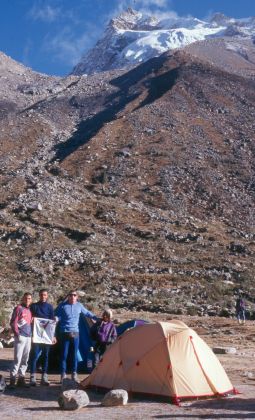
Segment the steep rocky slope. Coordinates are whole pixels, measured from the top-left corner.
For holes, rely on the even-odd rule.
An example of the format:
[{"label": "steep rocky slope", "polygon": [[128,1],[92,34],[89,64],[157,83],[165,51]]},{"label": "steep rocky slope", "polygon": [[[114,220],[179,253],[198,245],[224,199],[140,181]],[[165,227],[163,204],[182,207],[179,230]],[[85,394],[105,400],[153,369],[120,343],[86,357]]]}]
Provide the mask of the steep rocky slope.
[{"label": "steep rocky slope", "polygon": [[[254,85],[255,65],[251,59],[244,67],[243,56],[232,50],[229,64],[229,51],[222,40],[220,62],[206,57],[207,44],[200,43],[197,49],[164,54],[128,71],[113,71],[93,75],[60,79],[48,78],[44,86],[58,86],[58,90],[44,89],[39,95],[30,92],[29,86],[36,86],[39,75],[32,73],[27,92],[20,90],[23,80],[15,79],[17,83],[10,82],[9,98],[16,98],[17,107],[8,108],[0,120],[1,161],[0,176],[1,199],[0,208],[0,281],[2,298],[11,304],[26,289],[37,291],[43,284],[48,287],[56,299],[73,286],[85,290],[87,303],[94,307],[108,303],[114,307],[138,308],[154,311],[164,310],[170,313],[233,314],[235,293],[242,288],[252,308],[255,246],[254,215],[255,182],[254,169],[254,114],[255,106]],[[249,58],[253,53],[253,45],[248,44]],[[7,79],[13,77],[12,71],[6,72]]]}]

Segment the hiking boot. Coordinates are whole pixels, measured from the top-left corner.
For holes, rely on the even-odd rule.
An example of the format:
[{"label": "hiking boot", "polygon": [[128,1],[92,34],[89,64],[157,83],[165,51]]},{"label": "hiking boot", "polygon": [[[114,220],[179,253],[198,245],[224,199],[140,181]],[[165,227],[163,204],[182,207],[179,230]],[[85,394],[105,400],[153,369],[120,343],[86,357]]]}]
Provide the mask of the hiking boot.
[{"label": "hiking boot", "polygon": [[49,386],[50,384],[48,380],[48,376],[45,372],[42,376],[41,381],[41,385],[45,386]]},{"label": "hiking boot", "polygon": [[15,389],[16,387],[16,377],[11,377],[10,379],[10,383],[8,387],[8,389]]},{"label": "hiking boot", "polygon": [[19,377],[17,383],[17,387],[21,387],[28,388],[31,386],[25,382],[25,377],[21,377],[23,376]]},{"label": "hiking boot", "polygon": [[35,374],[31,374],[30,381],[30,386],[34,386],[33,387],[37,385],[36,382],[36,375]]},{"label": "hiking boot", "polygon": [[76,382],[79,383],[79,379],[77,373],[75,372],[73,372],[71,376],[71,379]]}]

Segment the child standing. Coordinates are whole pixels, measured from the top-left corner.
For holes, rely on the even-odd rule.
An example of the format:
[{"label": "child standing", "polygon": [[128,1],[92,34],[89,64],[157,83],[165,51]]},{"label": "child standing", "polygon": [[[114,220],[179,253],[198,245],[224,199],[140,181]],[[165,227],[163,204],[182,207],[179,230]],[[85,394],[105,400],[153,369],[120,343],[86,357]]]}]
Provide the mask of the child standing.
[{"label": "child standing", "polygon": [[95,364],[97,364],[105,351],[106,351],[107,347],[115,341],[117,337],[117,333],[116,328],[112,320],[112,311],[109,309],[105,309],[102,315],[102,319],[95,324],[92,328],[92,337],[96,340],[95,349]]}]

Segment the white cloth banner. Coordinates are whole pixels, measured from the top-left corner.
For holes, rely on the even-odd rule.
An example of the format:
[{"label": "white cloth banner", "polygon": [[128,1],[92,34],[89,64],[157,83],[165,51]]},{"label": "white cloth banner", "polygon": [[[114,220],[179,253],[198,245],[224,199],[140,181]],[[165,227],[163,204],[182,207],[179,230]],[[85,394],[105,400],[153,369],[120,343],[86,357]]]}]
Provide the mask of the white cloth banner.
[{"label": "white cloth banner", "polygon": [[45,319],[41,318],[34,318],[33,329],[33,341],[34,343],[47,344],[52,345],[53,343],[53,339],[55,336],[56,321],[54,320]]}]

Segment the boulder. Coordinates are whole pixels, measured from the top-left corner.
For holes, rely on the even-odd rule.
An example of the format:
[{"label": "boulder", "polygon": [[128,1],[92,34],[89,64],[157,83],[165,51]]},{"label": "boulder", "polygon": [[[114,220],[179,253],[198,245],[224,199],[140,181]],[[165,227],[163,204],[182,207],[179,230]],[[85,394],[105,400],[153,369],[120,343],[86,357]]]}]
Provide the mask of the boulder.
[{"label": "boulder", "polygon": [[117,390],[113,390],[108,392],[104,397],[102,403],[102,405],[107,407],[114,406],[119,406],[126,405],[128,401],[128,394],[126,390],[118,389]]},{"label": "boulder", "polygon": [[77,410],[83,407],[85,407],[90,403],[89,398],[86,392],[82,390],[78,390],[72,389],[74,390],[69,390],[63,391],[60,395],[58,399],[58,403],[61,409],[66,410]]}]

